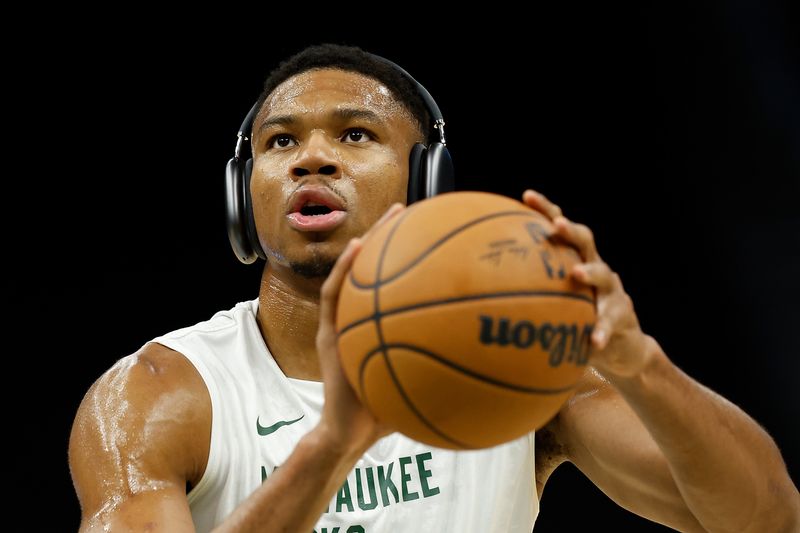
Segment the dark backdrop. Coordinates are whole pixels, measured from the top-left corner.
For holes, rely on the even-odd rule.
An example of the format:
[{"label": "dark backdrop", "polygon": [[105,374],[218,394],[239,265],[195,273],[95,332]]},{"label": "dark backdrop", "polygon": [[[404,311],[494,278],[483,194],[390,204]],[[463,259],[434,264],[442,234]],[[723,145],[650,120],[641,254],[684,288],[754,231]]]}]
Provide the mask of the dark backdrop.
[{"label": "dark backdrop", "polygon": [[[437,100],[445,116],[460,189],[490,190],[518,198],[525,187],[534,187],[556,200],[570,217],[593,227],[601,254],[620,273],[645,330],[656,337],[679,367],[745,409],[777,440],[796,482],[800,473],[799,315],[800,285],[800,87],[796,5],[735,1],[666,8],[618,8],[577,13],[574,7],[531,8],[532,13],[479,14],[483,23],[455,23],[447,16],[432,24],[384,17],[340,25],[326,13],[238,14],[247,27],[221,34],[225,16],[205,24],[153,16],[107,19],[104,24],[63,24],[57,16],[39,29],[43,47],[35,52],[19,42],[9,67],[20,73],[10,85],[9,113],[20,118],[21,170],[13,173],[5,212],[8,247],[5,289],[20,314],[8,323],[8,388],[13,443],[20,447],[11,467],[21,501],[33,503],[41,530],[76,530],[80,514],[68,472],[66,452],[71,420],[86,389],[112,363],[160,333],[194,323],[257,294],[260,267],[240,265],[229,248],[223,220],[223,167],[233,151],[236,129],[259,92],[262,80],[278,60],[310,43],[329,41],[358,45],[396,61],[424,84]],[[602,524],[615,530],[664,531],[616,506],[568,464],[555,473],[543,498],[537,531],[569,531]]]}]

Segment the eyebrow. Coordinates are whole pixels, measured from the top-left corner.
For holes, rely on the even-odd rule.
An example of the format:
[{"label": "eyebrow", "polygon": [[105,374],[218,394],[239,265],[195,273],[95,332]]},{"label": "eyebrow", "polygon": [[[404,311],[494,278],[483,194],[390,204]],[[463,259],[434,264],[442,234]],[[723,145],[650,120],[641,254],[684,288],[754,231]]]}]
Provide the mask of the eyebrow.
[{"label": "eyebrow", "polygon": [[382,123],[383,121],[375,112],[366,109],[352,108],[335,109],[332,114],[334,118],[339,119],[343,121],[355,119],[363,120],[375,123]]},{"label": "eyebrow", "polygon": [[[333,110],[330,115],[333,119],[344,122],[351,120],[362,120],[382,125],[384,122],[377,113],[370,110],[357,108],[342,108]],[[258,134],[266,129],[276,125],[285,126],[290,126],[299,122],[298,115],[278,115],[268,118],[262,122],[258,128]]]},{"label": "eyebrow", "polygon": [[296,116],[292,115],[276,115],[278,116],[271,117],[263,121],[260,125],[258,129],[258,133],[270,127],[277,125],[281,125],[288,126],[293,124],[297,122]]}]

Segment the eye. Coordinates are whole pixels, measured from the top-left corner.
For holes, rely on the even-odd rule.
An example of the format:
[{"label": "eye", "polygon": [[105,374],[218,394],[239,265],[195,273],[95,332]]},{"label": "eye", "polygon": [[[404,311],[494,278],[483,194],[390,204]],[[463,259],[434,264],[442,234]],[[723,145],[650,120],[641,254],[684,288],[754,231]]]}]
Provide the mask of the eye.
[{"label": "eye", "polygon": [[268,145],[268,149],[275,148],[287,148],[293,146],[297,144],[296,140],[290,135],[286,134],[279,134],[274,136],[269,140]]},{"label": "eye", "polygon": [[366,130],[359,128],[354,128],[346,131],[342,138],[342,142],[359,143],[363,143],[373,139]]}]

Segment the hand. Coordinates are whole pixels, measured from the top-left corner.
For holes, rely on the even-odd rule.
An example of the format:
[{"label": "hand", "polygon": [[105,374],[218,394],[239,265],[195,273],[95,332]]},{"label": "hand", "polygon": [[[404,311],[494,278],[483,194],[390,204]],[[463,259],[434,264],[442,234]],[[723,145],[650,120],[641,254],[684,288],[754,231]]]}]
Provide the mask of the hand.
[{"label": "hand", "polygon": [[321,288],[320,309],[320,321],[316,339],[316,346],[320,360],[321,371],[325,388],[325,399],[320,424],[326,435],[334,445],[345,451],[353,451],[360,454],[379,438],[391,432],[387,427],[381,425],[361,403],[349,383],[340,365],[337,343],[336,325],[336,312],[338,300],[342,285],[361,247],[362,240],[403,210],[402,204],[397,203],[392,205],[364,236],[352,239],[337,260],[331,272]]},{"label": "hand", "polygon": [[577,249],[584,262],[574,266],[571,276],[578,281],[596,288],[597,321],[591,337],[592,347],[590,363],[606,377],[634,377],[649,363],[650,352],[647,348],[648,337],[642,332],[631,299],[625,291],[620,278],[600,257],[596,248],[593,233],[587,226],[573,222],[564,217],[560,208],[537,191],[527,190],[523,193],[523,203],[549,217],[555,227],[556,235]]}]

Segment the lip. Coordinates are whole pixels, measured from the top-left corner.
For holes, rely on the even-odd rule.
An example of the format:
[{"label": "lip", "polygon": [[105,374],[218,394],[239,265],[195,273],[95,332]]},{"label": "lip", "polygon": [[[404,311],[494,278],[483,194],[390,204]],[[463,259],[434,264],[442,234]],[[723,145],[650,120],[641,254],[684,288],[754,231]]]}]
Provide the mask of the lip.
[{"label": "lip", "polygon": [[[289,206],[286,215],[287,220],[290,226],[299,231],[330,231],[342,223],[347,216],[347,213],[340,198],[328,188],[323,186],[304,186],[293,193],[288,202]],[[304,215],[299,211],[308,203],[315,203],[328,207],[332,212],[322,215]]]}]

